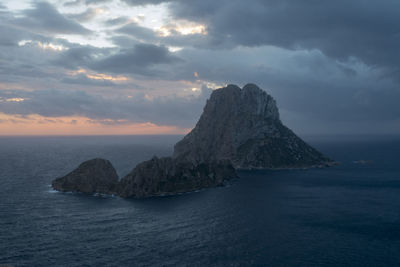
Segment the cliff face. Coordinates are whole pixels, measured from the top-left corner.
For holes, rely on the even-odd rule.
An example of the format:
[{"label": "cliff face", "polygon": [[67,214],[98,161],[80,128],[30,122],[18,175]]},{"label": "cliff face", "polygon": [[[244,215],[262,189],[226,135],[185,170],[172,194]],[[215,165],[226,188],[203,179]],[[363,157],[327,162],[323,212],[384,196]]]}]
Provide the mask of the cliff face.
[{"label": "cliff face", "polygon": [[329,164],[331,161],[299,138],[280,121],[278,109],[273,98],[254,84],[248,84],[241,89],[234,84],[214,91],[209,99],[199,120],[194,129],[179,142],[175,145],[173,157],[179,160],[185,159],[196,164],[204,162],[223,160],[230,160],[235,168],[240,169],[265,168],[295,168],[310,167]]}]

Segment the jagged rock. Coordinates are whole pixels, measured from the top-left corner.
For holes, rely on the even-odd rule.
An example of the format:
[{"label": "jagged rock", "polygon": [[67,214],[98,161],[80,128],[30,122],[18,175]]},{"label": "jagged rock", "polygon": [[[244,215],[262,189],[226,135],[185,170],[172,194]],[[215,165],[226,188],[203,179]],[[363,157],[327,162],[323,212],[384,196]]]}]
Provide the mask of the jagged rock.
[{"label": "jagged rock", "polygon": [[168,195],[192,191],[204,188],[223,185],[225,181],[237,177],[236,173],[229,161],[225,161],[195,164],[190,162],[176,161],[169,157],[160,158],[154,157],[152,159],[141,163],[136,166],[131,173],[126,176],[120,181],[118,193],[121,197],[131,197],[140,198],[152,196]]},{"label": "jagged rock", "polygon": [[119,178],[115,170],[110,161],[103,159],[98,158],[86,161],[79,165],[79,167],[63,177],[55,179],[52,183],[52,187],[56,190],[64,192],[72,192],[93,193],[114,194],[116,191]]},{"label": "jagged rock", "polygon": [[179,142],[175,144],[173,158],[177,160],[184,159],[196,164],[212,161],[225,160],[230,160],[235,168],[240,169],[267,168],[296,168],[313,167],[332,164],[331,160],[307,144],[297,136],[281,122],[275,100],[269,95],[254,84],[248,84],[241,89],[235,85],[228,85],[227,87],[215,90],[208,101],[200,118],[194,129]]}]

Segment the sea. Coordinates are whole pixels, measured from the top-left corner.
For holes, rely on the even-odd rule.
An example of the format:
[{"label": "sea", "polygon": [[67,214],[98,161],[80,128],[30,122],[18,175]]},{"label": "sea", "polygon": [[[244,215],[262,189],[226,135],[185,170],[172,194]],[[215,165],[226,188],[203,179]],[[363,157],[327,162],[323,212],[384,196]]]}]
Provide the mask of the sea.
[{"label": "sea", "polygon": [[390,136],[309,136],[304,139],[340,164],[330,168],[298,170],[241,171],[238,178],[226,186],[173,196],[159,197],[138,200],[107,196],[55,192],[50,186],[52,179],[65,175],[86,160],[99,157],[109,159],[121,177],[127,174],[136,164],[153,156],[166,156],[172,154],[173,146],[182,136],[109,136],[43,137],[0,137],[0,266],[367,266],[400,266],[400,137]]}]

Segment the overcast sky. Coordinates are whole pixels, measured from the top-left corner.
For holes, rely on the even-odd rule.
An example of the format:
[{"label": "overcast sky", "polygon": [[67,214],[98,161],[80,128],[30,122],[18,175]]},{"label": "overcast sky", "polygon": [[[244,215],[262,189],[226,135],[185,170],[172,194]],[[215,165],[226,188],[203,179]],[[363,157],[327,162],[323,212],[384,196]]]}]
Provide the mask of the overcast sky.
[{"label": "overcast sky", "polygon": [[255,83],[272,95],[277,101],[283,122],[299,134],[400,134],[400,2],[396,0],[341,0],[331,1],[309,0],[201,0],[82,0],[46,1],[0,0],[0,135],[43,134],[129,134],[185,133],[194,126],[212,90],[230,84],[243,86],[247,83]]}]

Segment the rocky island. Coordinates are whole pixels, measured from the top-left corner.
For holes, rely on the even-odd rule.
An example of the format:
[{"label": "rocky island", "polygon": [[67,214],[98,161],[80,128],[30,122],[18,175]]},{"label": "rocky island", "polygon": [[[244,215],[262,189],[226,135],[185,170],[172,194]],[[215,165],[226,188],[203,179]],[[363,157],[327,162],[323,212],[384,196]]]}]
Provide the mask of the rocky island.
[{"label": "rocky island", "polygon": [[53,180],[52,187],[56,190],[64,192],[100,193],[103,194],[114,194],[117,192],[117,188],[119,181],[116,171],[112,165],[110,161],[103,159],[97,158],[90,160],[86,161],[79,165],[77,169],[74,170],[67,175],[63,177]]},{"label": "rocky island", "polygon": [[204,162],[197,164],[183,160],[176,160],[170,157],[159,158],[155,157],[153,159],[140,163],[126,176],[120,180],[118,195],[122,197],[133,197],[140,198],[150,196],[168,195],[193,191],[204,188],[222,186],[224,182],[237,177],[235,170],[229,161],[220,161]]},{"label": "rocky island", "polygon": [[60,191],[70,191],[88,193],[97,193],[114,194],[124,197],[140,198],[188,192],[209,187],[221,186],[227,181],[237,177],[236,169],[263,169],[304,168],[329,166],[335,163],[304,142],[281,122],[278,109],[275,100],[263,90],[253,84],[248,84],[242,89],[235,85],[231,85],[213,91],[195,128],[174,146],[174,154],[170,157],[159,158],[155,157],[139,164],[127,175],[120,180],[110,162],[102,159],[95,159],[83,163],[75,170],[63,177],[57,179],[52,182],[53,188]]},{"label": "rocky island", "polygon": [[247,84],[242,89],[235,85],[231,85],[214,91],[209,99],[199,120],[194,129],[175,145],[173,159],[184,159],[196,163],[218,160],[230,160],[235,169],[307,168],[328,165],[333,162],[303,141],[281,122],[278,109],[275,100],[264,91],[254,84]]}]

